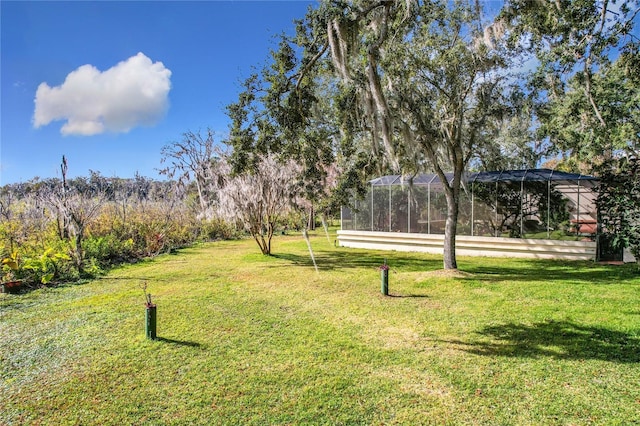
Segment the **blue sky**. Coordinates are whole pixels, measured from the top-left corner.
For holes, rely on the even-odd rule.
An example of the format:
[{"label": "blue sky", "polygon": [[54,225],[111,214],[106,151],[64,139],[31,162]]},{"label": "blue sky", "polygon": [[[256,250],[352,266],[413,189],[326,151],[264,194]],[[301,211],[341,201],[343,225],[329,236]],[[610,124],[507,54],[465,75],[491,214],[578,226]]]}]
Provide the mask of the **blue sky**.
[{"label": "blue sky", "polygon": [[0,185],[57,176],[62,155],[68,158],[70,176],[89,175],[89,170],[98,171],[105,176],[131,177],[137,172],[145,176],[159,178],[156,169],[160,167],[161,148],[172,141],[179,140],[183,132],[213,129],[222,139],[228,130],[228,121],[223,108],[235,100],[240,88],[239,82],[267,60],[269,49],[277,46],[275,36],[282,32],[293,34],[293,19],[302,18],[312,1],[217,1],[175,2],[161,1],[123,2],[2,1],[1,5],[1,80]]}]

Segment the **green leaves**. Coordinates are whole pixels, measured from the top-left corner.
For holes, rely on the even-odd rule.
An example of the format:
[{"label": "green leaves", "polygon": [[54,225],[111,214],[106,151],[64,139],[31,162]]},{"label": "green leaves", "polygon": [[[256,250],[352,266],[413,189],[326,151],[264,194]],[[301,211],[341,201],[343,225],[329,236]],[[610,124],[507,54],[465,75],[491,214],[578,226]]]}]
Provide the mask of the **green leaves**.
[{"label": "green leaves", "polygon": [[16,270],[19,268],[18,261],[18,252],[14,250],[9,256],[2,259],[2,265],[5,266],[11,270]]},{"label": "green leaves", "polygon": [[615,246],[628,248],[640,262],[640,161],[636,158],[625,158],[618,161],[607,162],[600,167],[601,172],[600,183],[597,189],[598,193],[597,204],[600,215],[604,233],[611,235]]},{"label": "green leaves", "polygon": [[636,0],[625,0],[618,2],[588,0],[580,1],[544,1],[510,0],[501,13],[501,20],[510,24],[511,41],[527,46],[539,62],[538,69],[531,75],[529,88],[536,107],[534,112],[540,121],[539,134],[540,139],[548,138],[552,145],[550,154],[562,154],[584,162],[591,166],[599,161],[613,157],[617,150],[637,150],[639,125],[637,94],[640,90],[640,83],[634,73],[621,72],[623,68],[632,69],[638,63],[637,42],[632,35],[634,30],[634,20],[640,10],[640,3]]}]

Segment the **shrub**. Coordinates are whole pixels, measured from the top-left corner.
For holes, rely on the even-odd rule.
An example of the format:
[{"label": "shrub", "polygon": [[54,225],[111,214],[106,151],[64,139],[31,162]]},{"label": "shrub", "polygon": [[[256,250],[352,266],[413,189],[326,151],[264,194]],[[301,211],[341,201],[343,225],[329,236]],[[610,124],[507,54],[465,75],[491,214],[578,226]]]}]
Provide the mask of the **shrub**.
[{"label": "shrub", "polygon": [[[118,264],[134,261],[189,245],[198,240],[207,241],[239,237],[240,232],[234,225],[219,218],[207,220],[198,220],[193,209],[189,208],[186,201],[187,195],[173,193],[168,185],[158,185],[154,191],[125,191],[128,182],[116,182],[122,187],[119,193],[110,193],[98,210],[83,223],[83,239],[81,249],[81,263],[74,262],[74,255],[78,254],[77,242],[64,227],[65,217],[60,210],[43,201],[59,181],[45,182],[34,181],[32,185],[3,187],[0,193],[0,259],[11,259],[2,265],[3,281],[9,278],[21,280],[26,284],[39,285],[56,282],[77,280],[80,275],[93,275]],[[81,192],[78,197],[86,196]]]},{"label": "shrub", "polygon": [[122,239],[113,234],[109,234],[96,237],[92,236],[87,239],[84,246],[87,259],[94,259],[97,264],[102,268],[130,261],[136,258],[133,238]]},{"label": "shrub", "polygon": [[210,241],[223,240],[236,239],[243,235],[243,231],[234,225],[220,218],[214,218],[206,220],[201,220],[199,230],[200,230],[199,239],[203,241]]}]

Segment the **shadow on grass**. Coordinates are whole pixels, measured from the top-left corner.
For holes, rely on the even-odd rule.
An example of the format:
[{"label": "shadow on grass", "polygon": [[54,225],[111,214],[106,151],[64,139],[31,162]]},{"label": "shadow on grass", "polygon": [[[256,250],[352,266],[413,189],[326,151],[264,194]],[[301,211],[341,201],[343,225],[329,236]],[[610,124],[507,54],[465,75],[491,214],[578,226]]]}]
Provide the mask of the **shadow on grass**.
[{"label": "shadow on grass", "polygon": [[157,279],[153,277],[148,277],[142,276],[144,277],[128,276],[124,277],[104,276],[100,276],[95,278],[92,280],[109,281],[151,281]]},{"label": "shadow on grass", "polygon": [[[385,256],[381,254],[373,252],[362,254],[357,252],[336,250],[334,251],[319,251],[314,253],[317,265],[319,270],[333,270],[357,268],[370,268],[376,270],[383,264],[386,259],[392,271],[395,269],[401,269],[406,272],[415,271],[434,270],[442,268],[442,261],[437,259],[419,259],[419,254],[414,256],[403,256],[400,252],[395,252],[389,256]],[[286,260],[296,265],[313,267],[313,263],[309,255],[300,255],[288,253],[276,253],[271,256],[278,259]]]},{"label": "shadow on grass", "polygon": [[391,294],[391,293],[387,295],[387,297],[394,298],[429,298],[429,296],[428,295],[412,294]]},{"label": "shadow on grass", "polygon": [[[497,264],[488,258],[474,258],[459,262],[460,270],[471,275],[467,278],[460,278],[461,281],[491,282],[500,281],[523,282],[541,282],[554,281],[577,282],[589,284],[616,284],[635,279],[640,286],[640,269],[635,265],[630,264],[617,266],[603,265],[591,262],[528,259],[522,260],[512,259],[509,265]],[[433,271],[442,269],[442,260],[431,257],[420,258],[420,252],[409,255],[399,252],[390,253],[370,251],[362,253],[357,251],[340,249],[328,251],[321,250],[314,253],[319,270],[329,271],[333,270],[363,268],[377,269],[386,259],[392,270],[401,270],[405,272]],[[310,255],[302,255],[290,253],[274,253],[271,257],[287,261],[298,266],[314,267]]]},{"label": "shadow on grass", "polygon": [[607,266],[589,262],[578,262],[574,261],[568,262],[545,260],[528,260],[522,267],[501,265],[495,266],[487,266],[476,263],[463,268],[464,271],[473,275],[472,279],[479,281],[510,281],[514,282],[549,281],[580,281],[592,284],[616,284],[637,278],[640,286],[640,270],[634,265]]},{"label": "shadow on grass", "polygon": [[449,342],[462,345],[466,347],[465,351],[473,354],[485,356],[497,356],[523,358],[537,358],[546,357],[565,360],[586,360],[591,359],[622,363],[640,363],[640,338],[636,335],[621,332],[598,327],[580,325],[569,321],[548,321],[529,325],[512,323],[488,327],[477,333],[498,341],[497,343],[481,342],[468,343],[459,341]]},{"label": "shadow on grass", "polygon": [[184,346],[188,347],[201,348],[202,346],[200,343],[188,341],[184,341],[172,339],[170,339],[162,337],[158,337],[154,340],[161,342],[179,346]]}]

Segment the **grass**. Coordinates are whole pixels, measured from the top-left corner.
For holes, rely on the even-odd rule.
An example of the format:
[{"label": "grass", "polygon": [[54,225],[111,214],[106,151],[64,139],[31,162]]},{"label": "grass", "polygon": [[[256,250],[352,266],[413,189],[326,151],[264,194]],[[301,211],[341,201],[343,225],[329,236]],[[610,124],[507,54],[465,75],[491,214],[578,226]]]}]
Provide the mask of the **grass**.
[{"label": "grass", "polygon": [[[459,258],[460,274],[439,274],[440,256],[334,248],[321,234],[312,238],[320,271],[315,273],[303,239],[297,235],[276,238],[273,257],[262,257],[252,240],[206,244],[116,270],[93,282],[35,291],[29,294],[0,296],[0,424],[515,424],[640,424],[640,276],[635,266],[605,266],[592,263],[475,258]],[[146,281],[158,307],[158,341],[146,340],[144,333],[144,297],[139,285]],[[386,257],[391,266],[390,297],[381,296],[378,267]]]}]

